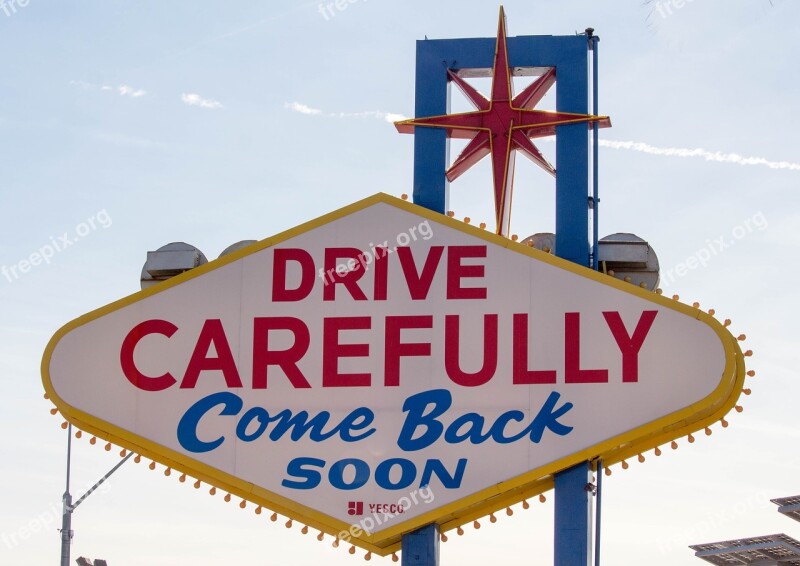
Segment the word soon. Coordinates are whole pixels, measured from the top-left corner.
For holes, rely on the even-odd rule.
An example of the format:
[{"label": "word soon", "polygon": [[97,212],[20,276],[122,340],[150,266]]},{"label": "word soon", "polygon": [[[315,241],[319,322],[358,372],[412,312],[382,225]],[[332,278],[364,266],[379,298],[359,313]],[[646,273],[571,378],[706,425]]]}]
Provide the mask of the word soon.
[{"label": "word soon", "polygon": [[[388,490],[406,489],[419,478],[419,487],[427,487],[435,475],[446,489],[455,489],[461,486],[467,462],[466,458],[460,458],[452,475],[440,459],[427,459],[420,475],[414,462],[404,458],[391,458],[381,462],[375,467],[374,480],[379,487]],[[331,464],[327,474],[328,483],[333,487],[340,490],[353,490],[363,487],[370,480],[371,470],[368,463],[358,458],[346,458]],[[284,479],[281,485],[288,488],[305,490],[317,488],[322,481],[321,469],[326,467],[326,460],[310,457],[299,457],[290,461],[287,467],[287,474],[294,479]]]}]

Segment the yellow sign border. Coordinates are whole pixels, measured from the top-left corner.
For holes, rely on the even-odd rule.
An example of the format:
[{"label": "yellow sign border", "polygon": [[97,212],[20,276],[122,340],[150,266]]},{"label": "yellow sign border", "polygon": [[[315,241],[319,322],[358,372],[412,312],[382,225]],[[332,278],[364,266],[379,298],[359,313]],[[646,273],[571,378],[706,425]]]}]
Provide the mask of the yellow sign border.
[{"label": "yellow sign border", "polygon": [[363,533],[345,540],[383,557],[400,549],[402,535],[430,523],[439,523],[442,533],[551,489],[555,473],[584,461],[602,459],[606,467],[706,427],[719,420],[733,408],[743,386],[745,371],[744,357],[737,341],[724,326],[711,316],[699,310],[619,280],[386,194],[378,193],[290,229],[88,313],[66,324],[55,333],[45,349],[41,366],[43,385],[50,399],[69,422],[87,432],[261,506],[334,536],[350,529],[351,525],[248,482],[242,480],[92,416],[69,405],[56,394],[51,382],[49,370],[52,353],[61,338],[74,329],[115,311],[264,249],[379,203],[384,203],[554,266],[695,318],[711,327],[720,338],[726,356],[725,367],[718,386],[709,396],[688,407],[561,459],[371,535]]}]

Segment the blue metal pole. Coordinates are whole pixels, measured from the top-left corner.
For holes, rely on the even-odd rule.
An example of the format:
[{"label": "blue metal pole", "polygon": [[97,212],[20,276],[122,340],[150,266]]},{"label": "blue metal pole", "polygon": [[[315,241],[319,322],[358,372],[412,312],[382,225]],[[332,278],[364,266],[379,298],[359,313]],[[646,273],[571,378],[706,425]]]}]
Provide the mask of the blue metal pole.
[{"label": "blue metal pole", "polygon": [[[449,147],[445,131],[437,128],[417,128],[414,137],[414,158],[413,203],[443,214],[447,214],[449,185],[444,174],[449,160]],[[449,91],[446,65],[435,50],[429,49],[427,41],[417,41],[415,117],[418,118],[445,114],[449,112]]]},{"label": "blue metal pole", "polygon": [[555,478],[555,533],[554,566],[590,566],[592,504],[591,503],[592,493],[590,487],[592,470],[589,462],[585,462],[557,474]]},{"label": "blue metal pole", "polygon": [[435,524],[430,524],[413,532],[403,535],[402,540],[402,566],[435,566],[439,564],[439,527]]},{"label": "blue metal pole", "polygon": [[[557,256],[585,267],[590,266],[589,255],[588,179],[589,169],[589,158],[587,130],[585,123],[556,126],[556,214],[555,231]],[[557,110],[584,114],[588,112],[588,63],[586,37],[574,36],[573,41],[561,48],[570,57],[557,67],[557,85],[556,96]]]},{"label": "blue metal pole", "polygon": [[[572,125],[557,127],[557,156],[556,255],[585,267],[590,265],[587,235],[588,226],[587,179],[589,169],[587,139],[585,127]],[[589,566],[591,543],[591,491],[585,490],[591,481],[591,465],[585,462],[555,475],[555,509],[554,566]],[[569,90],[569,99],[562,102],[574,112],[586,112],[588,89],[586,83],[588,72],[586,66],[577,65],[571,69],[575,88]],[[559,74],[560,86],[566,86],[564,76]],[[569,168],[565,169],[564,158],[569,158]]]},{"label": "blue metal pole", "polygon": [[600,546],[601,524],[602,486],[603,468],[603,464],[602,460],[598,460],[597,465],[596,502],[595,525],[595,543],[594,545],[595,553],[594,566],[600,566]]},{"label": "blue metal pole", "polygon": [[[598,251],[599,229],[599,183],[598,179],[599,165],[599,128],[597,122],[592,125],[593,141],[593,156],[592,160],[593,164],[593,195],[592,199],[593,207],[593,243],[592,264],[593,270],[598,270],[599,264]],[[593,74],[593,93],[592,97],[593,103],[593,108],[592,112],[595,116],[599,115],[598,92],[598,46],[599,38],[591,34],[590,38],[592,54]]]}]

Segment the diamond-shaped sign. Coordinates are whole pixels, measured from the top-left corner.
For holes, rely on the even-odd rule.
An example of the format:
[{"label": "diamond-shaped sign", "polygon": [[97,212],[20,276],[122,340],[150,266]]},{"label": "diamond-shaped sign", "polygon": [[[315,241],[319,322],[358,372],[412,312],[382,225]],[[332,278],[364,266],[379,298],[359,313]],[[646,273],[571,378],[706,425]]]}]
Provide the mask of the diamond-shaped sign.
[{"label": "diamond-shaped sign", "polygon": [[399,549],[401,534],[435,521],[444,531],[551,488],[553,473],[598,456],[610,464],[702,428],[722,417],[734,404],[742,385],[745,364],[736,341],[718,321],[698,310],[400,200],[378,194],[85,315],[62,328],[49,343],[42,365],[44,388],[68,420],[87,431],[246,499],[380,554]]}]

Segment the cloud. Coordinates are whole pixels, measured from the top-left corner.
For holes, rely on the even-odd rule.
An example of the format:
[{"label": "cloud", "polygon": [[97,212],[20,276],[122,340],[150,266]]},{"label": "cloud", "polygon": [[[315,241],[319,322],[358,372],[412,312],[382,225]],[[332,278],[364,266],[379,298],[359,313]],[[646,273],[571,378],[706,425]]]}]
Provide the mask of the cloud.
[{"label": "cloud", "polygon": [[128,96],[136,98],[146,95],[146,91],[141,89],[135,89],[127,85],[122,85],[116,88],[121,96]]},{"label": "cloud", "polygon": [[643,142],[600,140],[599,145],[603,147],[641,152],[653,155],[687,158],[701,158],[709,161],[736,164],[744,166],[765,166],[772,169],[778,169],[800,171],[800,163],[770,161],[761,157],[747,157],[734,153],[713,152],[700,148],[672,148],[656,147]]},{"label": "cloud", "polygon": [[402,114],[391,113],[387,113],[384,117],[385,120],[393,123],[397,121],[401,121],[409,119],[408,117],[407,117]]},{"label": "cloud", "polygon": [[196,106],[207,109],[218,109],[223,108],[223,105],[218,101],[211,99],[205,99],[196,93],[182,93],[181,98],[182,102],[190,106]]},{"label": "cloud", "polygon": [[395,113],[390,113],[379,111],[364,111],[366,112],[352,113],[331,113],[328,115],[343,118],[376,118],[387,122],[394,123],[393,122],[407,119],[404,115]]},{"label": "cloud", "polygon": [[108,85],[99,85],[79,80],[71,80],[69,83],[85,91],[98,90],[105,92],[116,92],[121,96],[125,97],[138,98],[146,95],[147,91],[135,88],[125,84],[115,87]]},{"label": "cloud", "polygon": [[309,115],[313,115],[320,114],[321,110],[314,108],[312,108],[304,104],[295,101],[291,103],[285,103],[284,107],[292,110],[299,113]]},{"label": "cloud", "polygon": [[311,107],[305,104],[296,101],[289,103],[285,103],[284,107],[296,112],[307,115],[321,115],[339,118],[374,118],[386,121],[391,123],[398,121],[407,119],[404,115],[395,113],[390,113],[379,111],[368,111],[352,113],[340,112],[328,112],[326,113],[319,109]]}]

